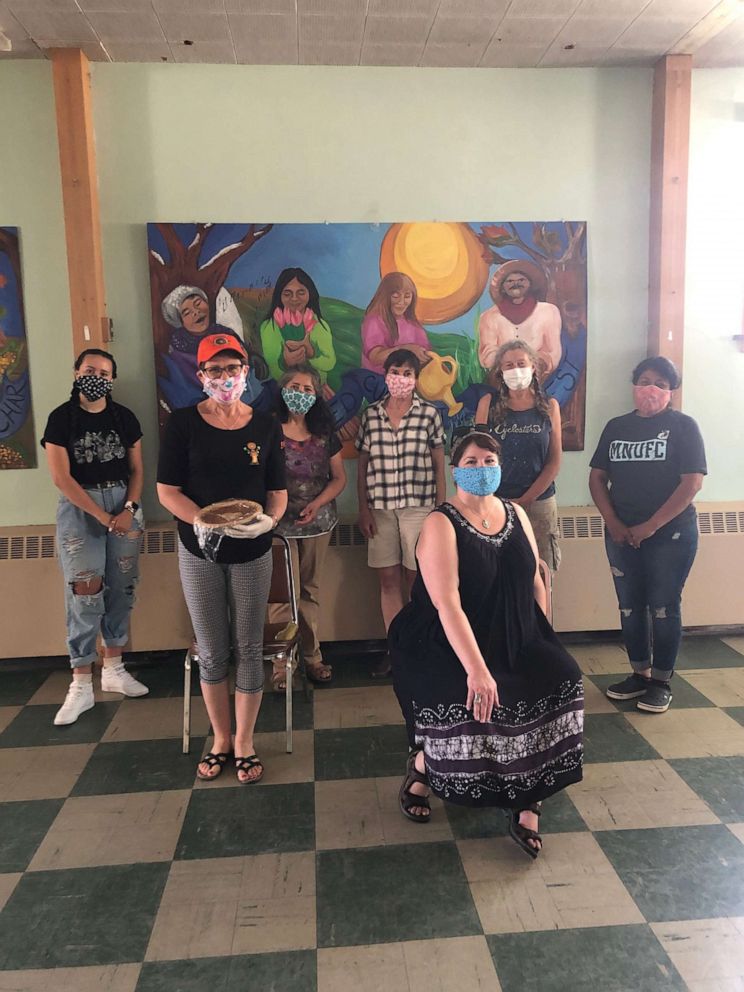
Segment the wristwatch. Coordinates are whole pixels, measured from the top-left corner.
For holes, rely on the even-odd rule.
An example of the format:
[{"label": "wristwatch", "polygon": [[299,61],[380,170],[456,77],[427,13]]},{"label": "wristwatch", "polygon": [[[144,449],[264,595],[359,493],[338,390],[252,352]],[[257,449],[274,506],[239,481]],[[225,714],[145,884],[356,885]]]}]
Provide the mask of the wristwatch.
[{"label": "wristwatch", "polygon": [[139,504],[132,500],[127,500],[124,505],[124,508],[134,515],[134,514],[139,508]]}]

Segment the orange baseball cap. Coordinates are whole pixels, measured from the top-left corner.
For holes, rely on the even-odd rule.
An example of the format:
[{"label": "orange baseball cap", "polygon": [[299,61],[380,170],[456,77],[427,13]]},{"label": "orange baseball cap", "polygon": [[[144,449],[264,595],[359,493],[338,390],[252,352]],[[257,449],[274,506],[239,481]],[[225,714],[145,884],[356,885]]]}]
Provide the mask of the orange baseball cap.
[{"label": "orange baseball cap", "polygon": [[225,331],[208,335],[199,344],[197,355],[197,364],[201,366],[221,352],[229,350],[237,352],[248,362],[248,355],[243,344],[238,337],[231,332]]}]

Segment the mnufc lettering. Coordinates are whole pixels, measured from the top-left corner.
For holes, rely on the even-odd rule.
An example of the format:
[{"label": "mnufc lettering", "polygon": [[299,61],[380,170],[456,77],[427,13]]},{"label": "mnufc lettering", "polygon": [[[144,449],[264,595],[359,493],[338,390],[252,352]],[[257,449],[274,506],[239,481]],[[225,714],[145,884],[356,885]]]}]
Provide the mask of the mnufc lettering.
[{"label": "mnufc lettering", "polygon": [[610,461],[616,462],[629,461],[661,461],[666,460],[667,448],[667,438],[661,439],[656,438],[644,441],[614,441],[610,444],[609,455]]},{"label": "mnufc lettering", "polygon": [[504,424],[495,427],[495,433],[502,438],[508,434],[518,433],[519,434],[537,434],[541,433],[542,427],[538,424],[526,425],[522,426],[515,424],[508,426]]}]

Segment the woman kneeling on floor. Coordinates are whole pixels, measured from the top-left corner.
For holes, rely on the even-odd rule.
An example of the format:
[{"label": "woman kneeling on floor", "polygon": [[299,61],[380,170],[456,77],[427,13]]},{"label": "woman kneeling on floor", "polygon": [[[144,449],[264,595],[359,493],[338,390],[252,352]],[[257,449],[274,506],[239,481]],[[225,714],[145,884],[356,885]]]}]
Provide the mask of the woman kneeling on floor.
[{"label": "woman kneeling on floor", "polygon": [[417,823],[429,822],[429,790],[448,802],[469,806],[496,806],[508,810],[510,836],[530,857],[537,858],[543,842],[537,830],[541,801],[582,778],[583,686],[577,663],[562,647],[545,616],[546,594],[538,569],[535,540],[524,509],[494,495],[500,483],[499,442],[488,432],[475,430],[453,443],[451,459],[457,494],[426,518],[416,552],[418,568],[410,602],[393,620],[389,633],[395,688],[406,721],[411,752],[400,794],[401,812]]},{"label": "woman kneeling on floor", "polygon": [[[241,401],[248,372],[248,357],[240,341],[224,332],[205,337],[198,346],[198,376],[208,398],[195,406],[174,411],[169,418],[160,453],[157,490],[161,504],[178,518],[180,577],[197,643],[201,686],[214,735],[213,749],[198,764],[197,777],[208,781],[219,776],[233,753],[228,672],[231,647],[236,659],[235,711],[236,725],[234,752],[238,780],[242,785],[259,781],[264,767],[255,752],[253,737],[263,691],[263,632],[272,571],[271,534],[287,505],[282,436],[279,425],[273,417],[257,412]],[[194,533],[194,520],[200,508],[231,497],[254,501],[266,509],[253,522],[233,528],[208,561]]]}]

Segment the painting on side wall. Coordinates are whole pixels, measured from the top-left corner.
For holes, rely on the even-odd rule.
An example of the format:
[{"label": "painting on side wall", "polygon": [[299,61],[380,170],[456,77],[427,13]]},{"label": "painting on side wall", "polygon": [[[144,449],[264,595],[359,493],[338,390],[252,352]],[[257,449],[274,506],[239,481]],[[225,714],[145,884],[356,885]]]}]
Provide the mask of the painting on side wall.
[{"label": "painting on side wall", "polygon": [[[449,430],[472,422],[498,346],[514,338],[525,340],[538,352],[544,389],[561,407],[564,450],[583,450],[587,337],[586,226],[585,222],[425,222],[378,224],[148,224],[148,256],[160,426],[173,409],[194,404],[204,397],[195,372],[199,340],[219,326],[242,338],[251,358],[251,371],[243,399],[259,409],[274,409],[281,374],[302,362],[311,364],[320,375],[347,455],[354,457],[353,443],[363,405],[380,399],[386,393],[380,354],[394,342],[413,350],[422,363],[418,393],[438,407]],[[392,311],[394,294],[410,301],[402,314]]]},{"label": "painting on side wall", "polygon": [[28,351],[26,338],[20,249],[18,228],[0,226],[0,469],[14,469],[33,468],[37,465],[30,385]]}]

